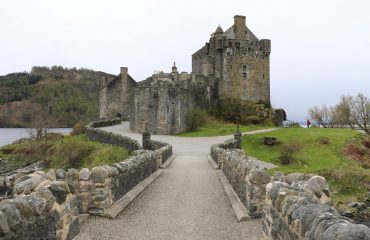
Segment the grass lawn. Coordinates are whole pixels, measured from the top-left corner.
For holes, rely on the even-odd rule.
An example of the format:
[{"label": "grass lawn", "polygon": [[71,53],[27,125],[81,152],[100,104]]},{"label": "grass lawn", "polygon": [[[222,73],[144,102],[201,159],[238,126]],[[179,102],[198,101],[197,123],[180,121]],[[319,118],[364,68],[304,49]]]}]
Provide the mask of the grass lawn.
[{"label": "grass lawn", "polygon": [[[297,171],[306,173],[315,172],[328,168],[339,166],[350,161],[341,156],[340,152],[345,143],[359,135],[359,133],[350,129],[341,129],[305,128],[284,128],[271,132],[252,135],[247,135],[243,136],[243,147],[247,155],[249,155],[265,161],[273,163],[279,166],[279,171],[286,173],[297,172]],[[297,155],[296,160],[292,164],[286,165],[282,165],[280,162],[279,155],[282,144],[291,142],[294,141],[299,141],[303,147],[302,151]],[[279,140],[279,144],[272,146],[267,146],[262,143],[262,139],[264,136],[275,137]],[[320,139],[327,139],[328,144],[321,144]]]},{"label": "grass lawn", "polygon": [[66,136],[62,138],[59,136],[50,137],[47,139],[42,139],[38,141],[27,141],[23,143],[4,146],[5,147],[0,148],[0,158],[4,158],[7,159],[9,164],[16,166],[22,166],[39,161],[43,161],[46,165],[47,169],[54,168],[64,168],[62,169],[73,168],[80,169],[86,167],[90,169],[98,165],[109,164],[122,161],[127,158],[128,154],[127,150],[123,148],[115,146],[92,141],[88,140],[85,135],[79,135],[77,136]]},{"label": "grass lawn", "polygon": [[[252,135],[247,135],[243,136],[243,148],[246,154],[267,162],[271,162],[279,167],[270,171],[272,175],[276,171],[280,171],[286,174],[294,172],[313,173],[325,176],[329,183],[334,194],[333,200],[335,205],[338,206],[346,202],[362,199],[370,189],[368,189],[370,181],[370,171],[362,167],[356,162],[342,155],[342,149],[346,144],[360,141],[362,135],[356,131],[350,129],[298,128],[286,128],[271,132]],[[281,164],[279,156],[283,144],[289,143],[295,141],[300,142],[303,148],[297,155],[292,163],[288,165]],[[263,136],[275,137],[281,142],[273,146],[267,146],[262,143]]]},{"label": "grass lawn", "polygon": [[[190,132],[185,132],[177,134],[177,136],[186,137],[205,137],[220,136],[231,135],[235,133],[237,128],[237,125],[232,123],[226,123],[215,120],[208,120],[208,122],[204,125],[200,127],[198,131]],[[240,125],[240,131],[244,132],[248,131],[252,131],[262,129],[271,128],[274,126],[260,125]]]}]

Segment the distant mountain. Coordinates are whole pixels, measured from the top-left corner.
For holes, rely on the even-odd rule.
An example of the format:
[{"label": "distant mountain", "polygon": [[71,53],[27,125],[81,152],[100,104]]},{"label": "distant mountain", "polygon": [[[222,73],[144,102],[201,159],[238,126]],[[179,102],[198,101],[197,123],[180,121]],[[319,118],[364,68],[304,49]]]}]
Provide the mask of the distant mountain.
[{"label": "distant mountain", "polygon": [[85,123],[97,119],[99,114],[99,95],[100,81],[103,76],[114,76],[103,72],[86,69],[66,68],[59,66],[50,67],[33,67],[30,73],[12,73],[4,76],[0,76],[0,127],[31,127],[36,125],[40,125],[50,127],[70,127],[78,122]]}]

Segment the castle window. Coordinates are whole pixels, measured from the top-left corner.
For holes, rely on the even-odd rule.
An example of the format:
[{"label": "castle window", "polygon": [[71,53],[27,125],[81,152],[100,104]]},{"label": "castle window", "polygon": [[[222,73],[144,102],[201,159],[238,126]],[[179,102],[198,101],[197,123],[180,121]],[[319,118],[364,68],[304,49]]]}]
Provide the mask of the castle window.
[{"label": "castle window", "polygon": [[263,73],[262,78],[263,79],[265,79],[265,75]]},{"label": "castle window", "polygon": [[247,80],[245,79],[247,79],[248,66],[247,65],[243,65],[242,68],[243,72],[242,70],[242,75],[243,79]]},{"label": "castle window", "polygon": [[236,41],[235,46],[238,50],[240,48],[240,44],[241,43],[237,42]]}]

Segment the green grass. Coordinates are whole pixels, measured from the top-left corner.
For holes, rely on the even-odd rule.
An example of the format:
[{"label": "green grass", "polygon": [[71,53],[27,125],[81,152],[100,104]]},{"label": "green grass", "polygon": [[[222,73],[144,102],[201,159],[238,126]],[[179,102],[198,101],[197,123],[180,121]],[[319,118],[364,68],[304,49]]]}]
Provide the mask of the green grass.
[{"label": "green grass", "polygon": [[[264,161],[270,162],[280,167],[277,169],[285,173],[297,172],[297,171],[306,173],[315,172],[328,168],[335,167],[350,162],[346,158],[342,157],[340,151],[346,142],[354,138],[360,134],[358,132],[348,129],[332,129],[312,128],[308,129],[304,128],[288,128],[284,129],[281,129],[271,132],[252,135],[247,135],[243,136],[243,147],[247,155],[255,157]],[[282,144],[291,142],[293,141],[298,141],[302,143],[303,149],[297,156],[294,162],[288,165],[282,165],[280,162],[279,155]],[[263,136],[276,137],[280,143],[273,146],[267,146],[262,143]],[[329,144],[321,144],[319,140],[324,138],[328,138]]]},{"label": "green grass", "polygon": [[[115,146],[92,141],[88,140],[85,135],[79,135],[77,136],[65,136],[63,139],[59,138],[47,140],[43,139],[39,141],[28,141],[21,144],[9,145],[0,148],[0,156],[9,160],[10,164],[17,166],[26,165],[33,162],[40,161],[44,161],[46,165],[47,169],[55,168],[61,168],[65,169],[73,167],[79,169],[86,167],[90,169],[98,165],[109,164],[122,161],[127,158],[128,154],[127,150],[123,148]],[[12,153],[5,155],[2,149],[14,149]]]},{"label": "green grass", "polygon": [[[361,167],[360,165],[342,155],[341,150],[347,143],[359,141],[361,134],[356,131],[350,129],[296,128],[288,128],[286,129],[280,129],[272,132],[243,136],[243,148],[247,154],[261,160],[275,164],[279,167],[269,171],[272,175],[275,171],[280,171],[286,174],[294,172],[310,173],[314,173],[325,176],[334,194],[333,199],[335,205],[340,205],[355,199],[360,200],[366,195],[370,181],[370,171]],[[279,157],[282,144],[297,141],[301,142],[303,148],[297,155],[292,163],[288,165],[281,164]],[[264,136],[275,137],[281,142],[273,146],[267,146],[263,144],[262,139]],[[320,143],[321,139],[326,139],[327,144]]]},{"label": "green grass", "polygon": [[[185,132],[177,134],[177,136],[186,137],[205,137],[220,136],[231,135],[235,133],[237,128],[237,125],[232,123],[227,123],[214,120],[208,120],[207,123],[200,127],[199,130],[191,132]],[[271,128],[274,126],[256,125],[240,125],[240,131],[244,132],[249,131],[259,130],[262,129]]]}]

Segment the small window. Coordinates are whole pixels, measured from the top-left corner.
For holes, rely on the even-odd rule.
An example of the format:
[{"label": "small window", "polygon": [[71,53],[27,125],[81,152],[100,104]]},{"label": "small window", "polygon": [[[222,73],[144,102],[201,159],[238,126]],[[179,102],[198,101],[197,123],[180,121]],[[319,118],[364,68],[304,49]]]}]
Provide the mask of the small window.
[{"label": "small window", "polygon": [[263,79],[265,79],[265,75],[263,73],[262,78]]},{"label": "small window", "polygon": [[243,68],[243,72],[246,72],[247,70],[247,66],[244,65]]},{"label": "small window", "polygon": [[245,72],[243,72],[243,78],[246,79],[247,77],[247,73]]}]

